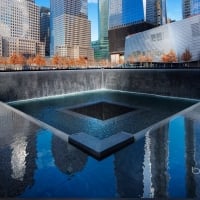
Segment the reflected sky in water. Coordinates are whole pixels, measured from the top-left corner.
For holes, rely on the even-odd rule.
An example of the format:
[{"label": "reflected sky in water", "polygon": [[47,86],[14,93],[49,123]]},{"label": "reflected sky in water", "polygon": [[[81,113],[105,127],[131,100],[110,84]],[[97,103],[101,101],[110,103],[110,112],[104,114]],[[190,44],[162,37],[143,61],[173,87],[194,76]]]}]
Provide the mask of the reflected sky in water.
[{"label": "reflected sky in water", "polygon": [[0,105],[0,197],[46,197],[101,198],[118,197],[129,198],[140,197],[171,198],[175,197],[180,198],[200,198],[200,152],[199,148],[200,140],[200,105],[195,106],[186,112],[176,116],[154,128],[148,131],[143,138],[100,161],[89,156],[52,133],[25,119],[16,113]]}]

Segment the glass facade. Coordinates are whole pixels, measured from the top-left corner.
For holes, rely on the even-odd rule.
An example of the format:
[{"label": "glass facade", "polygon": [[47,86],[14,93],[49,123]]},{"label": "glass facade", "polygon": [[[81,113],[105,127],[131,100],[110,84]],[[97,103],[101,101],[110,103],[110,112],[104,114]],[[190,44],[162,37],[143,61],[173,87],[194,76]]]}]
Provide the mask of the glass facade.
[{"label": "glass facade", "polygon": [[48,56],[49,56],[50,52],[50,45],[49,47],[50,43],[50,9],[45,7],[41,7],[40,10],[40,41],[44,42],[45,44],[45,55]]},{"label": "glass facade", "polygon": [[140,23],[145,21],[156,25],[165,24],[167,19],[166,14],[166,0],[139,0],[135,1],[131,0],[110,0],[109,11],[109,29],[115,28],[117,27],[126,26],[130,24],[135,24]]},{"label": "glass facade", "polygon": [[143,1],[141,0],[134,1],[132,0],[110,0],[109,9],[109,29],[116,27],[118,27],[133,23],[144,21],[144,16]]},{"label": "glass facade", "polygon": [[88,5],[87,0],[51,0],[50,9],[51,14],[50,21],[51,38],[50,51],[51,56],[57,54],[61,56],[72,58],[77,58],[82,57],[93,58],[93,52],[91,46],[91,24],[88,20]]},{"label": "glass facade", "polygon": [[2,55],[8,57],[14,53],[18,53],[22,54],[26,56],[33,56],[37,54],[44,55],[42,46],[44,46],[40,41],[40,22],[39,7],[35,5],[35,0],[0,0],[0,27],[1,33],[0,33],[3,38],[2,47]]},{"label": "glass facade", "polygon": [[183,0],[182,5],[183,18],[185,18],[195,15],[200,14],[200,0]]},{"label": "glass facade", "polygon": [[192,2],[191,11],[192,15],[200,14],[200,0],[192,0]]},{"label": "glass facade", "polygon": [[183,62],[182,57],[183,53],[188,49],[192,56],[191,61],[199,61],[200,37],[200,14],[192,17],[172,23],[157,27],[144,32],[142,32],[126,37],[125,50],[125,60],[129,62],[129,61],[134,60],[134,62],[139,62],[141,55],[148,57],[154,62],[162,62],[162,56],[167,53],[173,50],[177,56],[179,62]]},{"label": "glass facade", "polygon": [[99,24],[99,46],[98,51],[99,51],[98,55],[98,59],[108,59],[109,55],[109,50],[108,33],[108,22],[109,4],[109,0],[99,0],[98,2],[98,6]]},{"label": "glass facade", "polygon": [[109,49],[111,57],[111,62],[118,63],[118,61],[123,62],[124,58],[125,38],[129,35],[133,34],[150,29],[156,26],[165,24],[167,20],[166,9],[166,0],[110,0],[109,9],[109,30],[108,34],[109,40]]}]

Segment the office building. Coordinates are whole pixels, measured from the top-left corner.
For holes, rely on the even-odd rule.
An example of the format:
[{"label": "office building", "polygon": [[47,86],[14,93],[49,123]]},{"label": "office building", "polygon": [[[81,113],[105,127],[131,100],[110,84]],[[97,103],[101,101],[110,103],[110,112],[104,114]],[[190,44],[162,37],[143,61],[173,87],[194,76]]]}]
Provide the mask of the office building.
[{"label": "office building", "polygon": [[165,24],[167,20],[166,11],[166,4],[165,0],[139,0],[135,1],[131,0],[110,0],[109,7],[109,30],[108,34],[109,40],[109,49],[111,56],[111,62],[118,62],[121,60],[123,61],[125,42],[125,37],[129,35],[147,30],[152,28],[156,26]]},{"label": "office building", "polygon": [[99,59],[108,59],[109,57],[109,49],[108,32],[108,23],[109,5],[109,0],[98,0],[98,10],[99,28],[99,44],[98,53]]},{"label": "office building", "polygon": [[183,19],[184,19],[191,16],[195,15],[200,14],[200,0],[183,0],[182,5],[182,9]]},{"label": "office building", "polygon": [[192,17],[179,21],[161,26],[139,33],[131,35],[126,37],[125,50],[125,61],[129,61],[130,58],[134,58],[134,61],[137,63],[139,56],[150,56],[153,62],[162,62],[162,55],[168,53],[172,50],[175,52],[178,62],[182,62],[182,56],[186,49],[190,52],[192,56],[191,61],[196,61],[200,60],[200,14]]},{"label": "office building", "polygon": [[50,9],[45,7],[41,7],[40,10],[40,41],[43,42],[44,42],[45,46],[45,56],[49,56],[50,54]]},{"label": "office building", "polygon": [[88,19],[88,4],[87,0],[64,0],[66,1],[60,0],[51,0],[51,6],[50,13],[51,11],[50,24],[51,36],[50,53],[51,57],[56,54],[62,56],[70,58],[75,58],[83,57],[86,59],[93,60],[94,55],[93,50],[91,46],[91,23]]},{"label": "office building", "polygon": [[2,42],[2,55],[6,57],[10,56],[14,53],[20,53],[26,56],[33,56],[37,54],[45,55],[43,51],[44,45],[40,42],[39,10],[38,6],[36,6],[34,0],[25,0],[21,1],[17,0],[1,0],[0,3],[0,13],[1,11],[0,20],[1,36],[3,37]]}]

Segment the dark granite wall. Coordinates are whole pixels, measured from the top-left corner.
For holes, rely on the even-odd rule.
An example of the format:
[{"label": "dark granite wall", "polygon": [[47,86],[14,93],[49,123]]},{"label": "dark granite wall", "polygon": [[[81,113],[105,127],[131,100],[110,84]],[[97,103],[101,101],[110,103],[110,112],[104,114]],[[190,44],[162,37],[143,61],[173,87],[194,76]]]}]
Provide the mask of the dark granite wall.
[{"label": "dark granite wall", "polygon": [[191,70],[154,70],[142,69],[144,70],[128,69],[100,69],[96,70],[72,70],[50,71],[41,71],[19,72],[0,72],[0,100],[5,102],[10,101],[40,97],[63,94],[75,92],[99,89],[103,88],[110,89],[127,91],[148,93],[180,97],[196,98],[200,99],[200,70],[195,69]]},{"label": "dark granite wall", "polygon": [[19,72],[0,72],[0,101],[12,101],[26,99],[63,94],[75,92],[99,89],[101,88],[102,73],[101,70],[70,70],[66,71],[63,70],[59,71],[41,71]]},{"label": "dark granite wall", "polygon": [[162,95],[179,97],[194,98],[200,99],[200,70],[196,69],[187,69],[161,70],[157,69],[153,70],[152,69],[136,70],[126,69],[120,70],[114,69],[116,70],[105,70],[104,77],[104,87],[108,89],[137,92],[148,93]]}]

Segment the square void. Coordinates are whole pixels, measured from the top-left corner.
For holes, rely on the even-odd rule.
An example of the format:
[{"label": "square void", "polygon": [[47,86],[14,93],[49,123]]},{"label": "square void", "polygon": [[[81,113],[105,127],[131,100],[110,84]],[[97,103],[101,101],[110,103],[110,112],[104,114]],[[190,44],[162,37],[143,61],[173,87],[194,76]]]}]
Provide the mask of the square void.
[{"label": "square void", "polygon": [[100,120],[106,120],[111,118],[116,117],[123,114],[134,111],[137,109],[121,105],[114,104],[106,102],[100,102],[98,103],[92,104],[76,108],[69,109],[72,111],[83,115],[85,115],[91,117],[96,118]]}]

